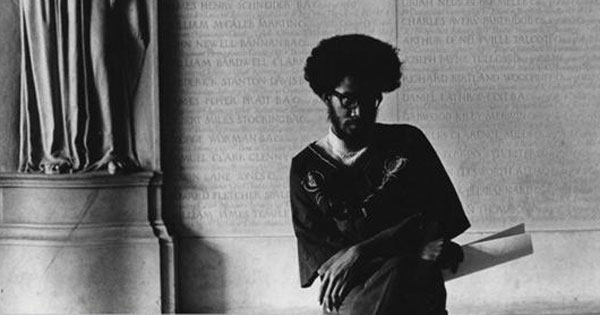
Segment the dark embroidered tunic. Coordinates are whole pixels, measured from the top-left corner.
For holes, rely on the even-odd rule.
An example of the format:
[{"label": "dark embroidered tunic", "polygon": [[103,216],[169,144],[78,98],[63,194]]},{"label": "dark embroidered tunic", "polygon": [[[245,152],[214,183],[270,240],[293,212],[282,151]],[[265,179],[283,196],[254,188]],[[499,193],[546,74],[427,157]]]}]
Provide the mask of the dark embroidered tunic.
[{"label": "dark embroidered tunic", "polygon": [[341,249],[357,243],[387,228],[397,225],[407,218],[416,215],[422,217],[421,222],[437,222],[441,224],[444,238],[449,240],[466,230],[469,224],[454,188],[433,148],[422,132],[414,126],[377,124],[373,133],[366,152],[351,166],[347,166],[332,158],[313,142],[293,158],[290,177],[290,189],[293,224],[298,243],[301,287],[309,287],[316,277],[318,268],[330,257]]}]

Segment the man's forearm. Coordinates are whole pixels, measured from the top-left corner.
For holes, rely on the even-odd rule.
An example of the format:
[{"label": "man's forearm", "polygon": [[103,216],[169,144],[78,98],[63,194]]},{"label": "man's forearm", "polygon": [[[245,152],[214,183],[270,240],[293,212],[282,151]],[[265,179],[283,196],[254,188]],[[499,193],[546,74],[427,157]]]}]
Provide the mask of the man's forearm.
[{"label": "man's forearm", "polygon": [[423,232],[420,228],[420,216],[416,215],[407,219],[396,225],[384,230],[365,240],[360,242],[355,245],[366,259],[371,259],[377,257],[388,257],[396,255],[402,252],[414,252],[416,255],[416,251],[423,241]]}]

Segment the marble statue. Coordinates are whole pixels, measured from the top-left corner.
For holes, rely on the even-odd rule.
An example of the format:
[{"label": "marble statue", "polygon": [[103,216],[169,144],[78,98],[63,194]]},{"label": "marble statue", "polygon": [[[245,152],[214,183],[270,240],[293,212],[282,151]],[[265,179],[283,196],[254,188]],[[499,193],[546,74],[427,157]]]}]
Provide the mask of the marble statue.
[{"label": "marble statue", "polygon": [[19,172],[48,174],[105,171],[112,173],[136,170],[139,164],[136,154],[132,120],[132,107],[149,40],[147,15],[145,2],[138,0],[20,0],[22,57],[21,64],[21,99]]}]

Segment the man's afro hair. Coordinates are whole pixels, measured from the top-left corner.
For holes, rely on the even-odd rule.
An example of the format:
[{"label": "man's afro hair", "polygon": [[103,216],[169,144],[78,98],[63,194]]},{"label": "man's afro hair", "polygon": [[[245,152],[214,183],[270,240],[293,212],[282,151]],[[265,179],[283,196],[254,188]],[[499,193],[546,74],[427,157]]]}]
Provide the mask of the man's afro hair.
[{"label": "man's afro hair", "polygon": [[349,34],[347,35],[339,35],[323,40],[311,51],[311,55],[307,58],[304,70],[304,77],[314,92],[320,96],[336,88],[341,82],[345,76],[353,76],[360,79],[368,88],[378,92],[391,92],[400,86],[402,62],[398,58],[397,49],[389,44],[369,36],[360,34]]}]

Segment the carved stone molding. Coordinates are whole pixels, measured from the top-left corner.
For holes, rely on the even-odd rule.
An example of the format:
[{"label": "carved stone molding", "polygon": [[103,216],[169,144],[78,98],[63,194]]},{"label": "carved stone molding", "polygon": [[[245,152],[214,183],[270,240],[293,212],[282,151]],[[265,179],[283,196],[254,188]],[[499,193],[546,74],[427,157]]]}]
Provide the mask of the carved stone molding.
[{"label": "carved stone molding", "polygon": [[152,178],[161,176],[153,172],[137,172],[139,173],[121,174],[112,175],[107,173],[58,174],[50,176],[41,174],[7,173],[0,173],[0,188],[18,187],[41,188],[90,188],[121,187],[145,187],[149,186],[152,180],[152,185],[160,185],[161,181]]},{"label": "carved stone molding", "polygon": [[0,244],[30,245],[43,246],[80,246],[118,243],[155,242],[154,236],[148,227],[148,224],[133,223],[128,225],[108,224],[89,224],[79,225],[76,229],[71,225],[56,225],[48,226],[36,224],[0,224]]},{"label": "carved stone molding", "polygon": [[[173,241],[162,219],[161,190],[162,181],[161,174],[153,172],[141,172],[131,174],[113,175],[102,173],[91,173],[60,175],[18,174],[0,174],[0,248],[15,248],[6,253],[37,251],[52,247],[61,248],[55,253],[65,253],[81,264],[73,270],[85,270],[87,264],[94,265],[101,261],[107,266],[116,270],[136,266],[141,272],[154,275],[135,280],[153,284],[147,288],[141,287],[133,291],[145,296],[152,296],[154,288],[160,288],[160,298],[157,293],[155,298],[161,300],[161,312],[168,313],[175,310],[175,277]],[[90,254],[93,248],[106,248],[126,250],[130,255],[118,256],[120,260],[112,262],[110,258]],[[122,304],[123,310],[152,308],[151,304],[131,304]],[[37,268],[32,262],[16,268],[16,272],[27,273],[28,269]],[[70,279],[79,279],[73,285],[84,286],[82,278],[72,275]],[[93,305],[92,310],[103,309],[106,305]],[[134,284],[114,282],[115,286]],[[94,269],[89,272],[103,272]]]}]

